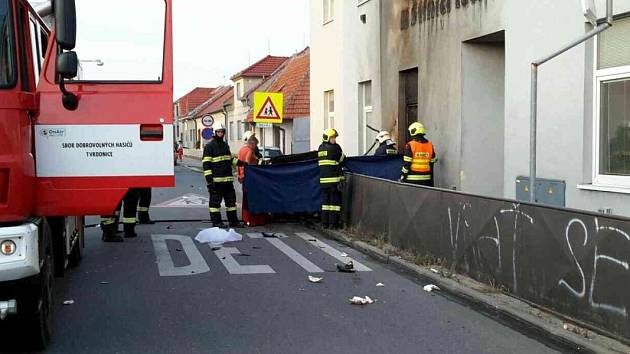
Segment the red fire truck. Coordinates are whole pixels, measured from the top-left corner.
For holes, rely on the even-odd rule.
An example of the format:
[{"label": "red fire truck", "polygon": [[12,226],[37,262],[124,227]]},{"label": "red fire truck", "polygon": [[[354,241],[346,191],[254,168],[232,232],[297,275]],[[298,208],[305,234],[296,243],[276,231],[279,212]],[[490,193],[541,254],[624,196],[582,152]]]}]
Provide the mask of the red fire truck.
[{"label": "red fire truck", "polygon": [[[65,269],[80,262],[83,243],[84,216],[110,214],[130,187],[174,186],[172,110],[172,57],[171,0],[109,0],[98,5],[86,0],[56,0],[51,4],[43,4],[38,13],[26,0],[0,0],[0,324],[12,321],[42,349],[49,340],[54,277],[63,275]],[[51,32],[45,19],[54,15],[55,25]]]}]

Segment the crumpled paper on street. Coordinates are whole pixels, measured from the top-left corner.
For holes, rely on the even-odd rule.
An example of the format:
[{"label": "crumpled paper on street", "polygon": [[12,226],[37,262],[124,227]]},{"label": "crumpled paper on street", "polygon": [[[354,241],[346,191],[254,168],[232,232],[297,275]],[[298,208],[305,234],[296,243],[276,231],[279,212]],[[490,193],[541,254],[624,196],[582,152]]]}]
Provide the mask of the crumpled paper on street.
[{"label": "crumpled paper on street", "polygon": [[440,288],[433,284],[430,284],[423,287],[424,291],[428,292],[432,292],[434,290],[440,290]]},{"label": "crumpled paper on street", "polygon": [[225,230],[217,227],[212,227],[214,228],[205,229],[199,232],[195,238],[195,240],[201,243],[208,243],[212,245],[222,245],[223,243],[230,242],[240,241],[244,238],[242,235],[234,231],[234,229]]},{"label": "crumpled paper on street", "polygon": [[358,296],[354,296],[350,301],[352,304],[359,305],[363,305],[370,304],[374,303],[374,300],[367,296],[364,298]]}]

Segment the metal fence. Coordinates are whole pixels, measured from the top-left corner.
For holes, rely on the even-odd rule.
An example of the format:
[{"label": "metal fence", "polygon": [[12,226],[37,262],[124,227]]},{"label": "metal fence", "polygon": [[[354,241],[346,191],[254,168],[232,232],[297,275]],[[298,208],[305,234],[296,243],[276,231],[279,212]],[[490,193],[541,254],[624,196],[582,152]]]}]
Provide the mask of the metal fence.
[{"label": "metal fence", "polygon": [[382,235],[394,245],[421,255],[441,259],[457,271],[482,282],[505,287],[511,294],[603,330],[627,343],[630,338],[630,322],[628,316],[630,305],[630,219],[606,216],[580,211],[535,205],[509,200],[482,197],[458,192],[413,186],[359,175],[349,175],[344,197],[346,224],[370,235]]}]

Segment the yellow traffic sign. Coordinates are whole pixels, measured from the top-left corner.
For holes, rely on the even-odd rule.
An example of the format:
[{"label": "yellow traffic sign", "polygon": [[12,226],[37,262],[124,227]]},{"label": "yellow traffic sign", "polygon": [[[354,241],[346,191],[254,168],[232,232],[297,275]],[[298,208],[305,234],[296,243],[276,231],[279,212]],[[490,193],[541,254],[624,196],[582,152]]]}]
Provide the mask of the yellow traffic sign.
[{"label": "yellow traffic sign", "polygon": [[256,123],[282,123],[283,115],[283,93],[258,92],[254,92],[254,112],[253,121]]}]

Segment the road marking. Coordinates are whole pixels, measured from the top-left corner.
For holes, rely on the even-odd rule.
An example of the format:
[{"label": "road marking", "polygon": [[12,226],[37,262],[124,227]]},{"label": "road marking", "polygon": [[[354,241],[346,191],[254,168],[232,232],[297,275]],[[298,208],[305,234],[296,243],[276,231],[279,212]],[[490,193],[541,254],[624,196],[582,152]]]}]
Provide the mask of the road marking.
[{"label": "road marking", "polygon": [[316,265],[307,259],[303,256],[278,238],[268,238],[266,240],[286,255],[292,260],[299,265],[309,273],[323,273],[324,271]]},{"label": "road marking", "polygon": [[214,253],[225,267],[227,271],[231,274],[271,274],[276,273],[270,266],[266,265],[241,265],[234,259],[232,255],[236,254],[237,255],[242,253],[236,248],[227,247],[225,248],[221,248],[218,250],[214,251]]},{"label": "road marking", "polygon": [[307,233],[296,233],[297,237],[298,236],[308,243],[313,245],[317,247],[334,258],[344,263],[344,264],[351,260],[353,261],[354,267],[357,271],[365,272],[372,271],[370,268],[353,259],[347,257],[343,257],[341,252],[332,247],[313,236]]},{"label": "road marking", "polygon": [[[189,276],[193,274],[199,274],[209,272],[210,268],[207,264],[191,238],[187,236],[175,235],[152,235],[152,241],[157,259],[157,263],[160,276],[168,277],[177,276]],[[179,267],[175,267],[173,260],[167,246],[166,240],[171,240],[179,242],[189,261],[190,265]]]},{"label": "road marking", "polygon": [[196,194],[192,193],[188,193],[179,197],[169,200],[153,206],[151,207],[162,208],[184,207],[189,208],[207,208],[208,206],[209,199],[207,196],[203,196]]}]

